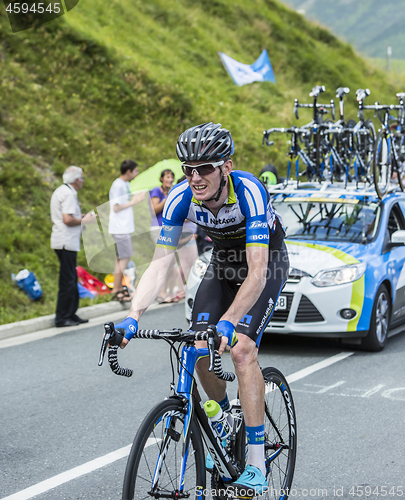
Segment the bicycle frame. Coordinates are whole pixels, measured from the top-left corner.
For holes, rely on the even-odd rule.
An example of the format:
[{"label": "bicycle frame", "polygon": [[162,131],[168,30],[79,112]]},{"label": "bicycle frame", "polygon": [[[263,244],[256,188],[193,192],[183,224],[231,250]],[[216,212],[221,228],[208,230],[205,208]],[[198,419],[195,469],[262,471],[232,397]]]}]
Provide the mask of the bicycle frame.
[{"label": "bicycle frame", "polygon": [[[183,346],[181,358],[179,378],[174,397],[179,398],[184,401],[185,413],[185,420],[183,440],[183,455],[181,465],[181,470],[179,480],[179,492],[183,491],[184,487],[184,479],[186,468],[189,448],[190,436],[190,424],[194,416],[200,428],[202,437],[221,475],[235,480],[238,476],[238,472],[227,453],[222,445],[221,440],[214,431],[203,408],[198,390],[194,382],[193,375],[197,361],[203,358],[209,356],[208,348],[198,349],[192,345],[188,345]],[[153,479],[153,485],[157,484],[161,468],[161,464],[165,455],[165,449],[167,442],[162,444],[160,455],[157,462]],[[167,425],[167,429],[169,429],[171,419],[168,419]]]},{"label": "bicycle frame", "polygon": [[309,171],[311,176],[316,176],[318,174],[315,163],[309,156],[307,152],[300,147],[298,140],[298,132],[308,133],[308,129],[293,127],[288,129],[282,128],[274,128],[263,131],[263,145],[266,143],[269,147],[275,143],[269,140],[270,134],[276,132],[287,133],[291,134],[291,146],[289,151],[287,154],[289,157],[287,172],[286,184],[288,184],[288,180],[290,176],[292,161],[295,159],[296,174],[297,182],[299,182],[299,158],[303,161]]}]

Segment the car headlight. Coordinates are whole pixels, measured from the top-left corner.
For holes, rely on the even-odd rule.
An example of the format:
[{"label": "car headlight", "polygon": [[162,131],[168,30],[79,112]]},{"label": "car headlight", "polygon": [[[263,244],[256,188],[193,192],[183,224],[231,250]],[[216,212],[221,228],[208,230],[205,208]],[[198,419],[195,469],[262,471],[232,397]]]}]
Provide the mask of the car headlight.
[{"label": "car headlight", "polygon": [[196,276],[201,279],[204,275],[207,269],[208,265],[209,264],[200,259],[197,259],[194,264],[192,268],[193,271]]},{"label": "car headlight", "polygon": [[359,264],[341,267],[339,268],[322,271],[316,274],[314,278],[311,281],[311,283],[318,287],[322,287],[333,286],[344,284],[356,281],[362,277],[365,272],[366,268],[366,263],[359,263]]}]

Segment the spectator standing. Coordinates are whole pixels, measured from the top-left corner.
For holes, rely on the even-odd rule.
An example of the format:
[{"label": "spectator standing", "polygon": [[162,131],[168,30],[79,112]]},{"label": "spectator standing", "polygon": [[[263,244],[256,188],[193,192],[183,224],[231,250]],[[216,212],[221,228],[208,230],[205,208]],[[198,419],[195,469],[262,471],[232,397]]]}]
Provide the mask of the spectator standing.
[{"label": "spectator standing", "polygon": [[[77,193],[83,186],[84,181],[83,170],[76,166],[69,166],[63,175],[63,184],[56,189],[52,195],[50,205],[51,217],[53,224],[51,238],[51,248],[55,250],[60,263],[59,278],[59,286],[56,309],[55,322],[55,327],[75,326],[89,321],[79,317],[76,313],[79,303],[79,294],[77,284],[77,276],[76,267],[77,253],[80,249],[81,224],[83,218],[78,200]],[[89,223],[97,216],[92,214],[88,216]]]},{"label": "spectator standing", "polygon": [[113,183],[110,189],[109,195],[110,205],[110,211],[108,231],[112,236],[115,243],[117,260],[116,260],[114,272],[113,299],[122,302],[130,302],[131,298],[127,287],[124,287],[122,283],[124,273],[133,254],[133,248],[131,235],[135,230],[133,209],[133,205],[145,198],[145,193],[139,193],[135,195],[131,195],[130,186],[129,182],[135,178],[138,174],[138,166],[135,161],[127,159],[122,162],[120,168],[121,175]]},{"label": "spectator standing", "polygon": [[160,179],[161,186],[153,188],[150,192],[150,196],[153,209],[156,216],[156,223],[152,218],[152,228],[158,232],[158,235],[160,232],[159,227],[162,226],[162,215],[167,196],[174,182],[174,173],[171,169],[166,169],[161,172]]},{"label": "spectator standing", "polygon": [[[161,172],[160,179],[161,186],[154,187],[150,192],[150,195],[152,207],[155,217],[152,217],[151,230],[150,235],[155,244],[159,236],[162,224],[162,215],[166,200],[175,178],[173,170],[165,169]],[[167,303],[176,302],[180,299],[174,296],[174,287],[176,283],[177,274],[173,262],[167,275],[166,281],[156,300],[159,303]],[[169,293],[166,292],[169,287]]]}]

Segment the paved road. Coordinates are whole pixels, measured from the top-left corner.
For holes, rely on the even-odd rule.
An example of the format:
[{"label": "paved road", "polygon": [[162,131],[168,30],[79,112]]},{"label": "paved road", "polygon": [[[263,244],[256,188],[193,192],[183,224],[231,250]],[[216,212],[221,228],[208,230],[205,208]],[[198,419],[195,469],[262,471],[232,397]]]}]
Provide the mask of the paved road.
[{"label": "paved road", "polygon": [[[124,449],[119,460],[109,454],[130,444],[141,421],[152,405],[168,395],[171,374],[166,343],[153,341],[133,341],[120,357],[121,364],[136,369],[132,380],[114,376],[106,366],[97,367],[101,336],[101,326],[91,326],[84,328],[75,328],[55,336],[15,346],[0,349],[0,498],[54,500],[116,500],[120,498],[126,459]],[[343,352],[347,358],[311,374],[301,373],[299,380],[291,383],[297,411],[299,448],[293,490],[290,498],[361,498],[381,498],[387,487],[387,498],[405,497],[405,446],[403,418],[405,407],[405,334],[391,338],[383,353],[368,354],[346,348],[333,341],[275,337],[265,338],[261,346],[260,361],[262,366],[274,365],[289,375]],[[141,327],[168,328],[176,326],[186,328],[182,303],[145,313]],[[230,396],[235,395],[236,388],[230,386]],[[230,358],[226,355],[225,365],[230,367]]]}]

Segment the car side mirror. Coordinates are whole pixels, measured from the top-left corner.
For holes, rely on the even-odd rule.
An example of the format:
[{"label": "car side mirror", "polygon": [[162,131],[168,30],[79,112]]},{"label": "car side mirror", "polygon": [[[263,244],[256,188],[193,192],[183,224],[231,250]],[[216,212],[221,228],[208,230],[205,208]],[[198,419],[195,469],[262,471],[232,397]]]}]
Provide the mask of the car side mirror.
[{"label": "car side mirror", "polygon": [[391,236],[391,242],[392,244],[401,245],[405,245],[405,230],[396,230]]}]

